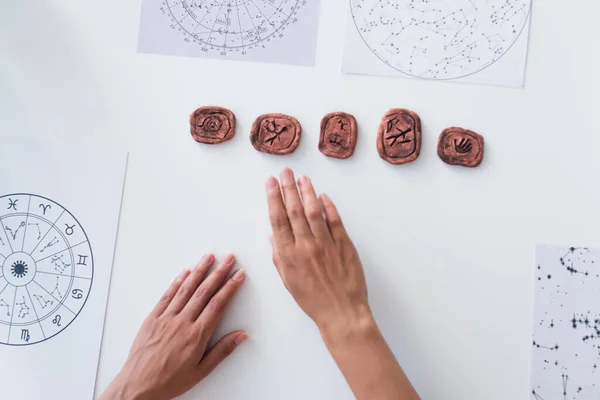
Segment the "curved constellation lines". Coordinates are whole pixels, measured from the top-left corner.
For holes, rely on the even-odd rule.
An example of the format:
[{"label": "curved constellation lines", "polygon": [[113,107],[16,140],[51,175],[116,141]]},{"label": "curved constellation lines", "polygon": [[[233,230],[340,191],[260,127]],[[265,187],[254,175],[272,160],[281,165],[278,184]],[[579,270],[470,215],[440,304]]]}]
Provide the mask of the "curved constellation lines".
[{"label": "curved constellation lines", "polygon": [[527,22],[532,0],[412,0],[401,2],[394,0],[350,0],[351,13],[357,30],[364,42],[377,57],[391,68],[413,77],[430,79],[447,80],[465,77],[476,73],[488,67],[500,59],[518,39]]}]

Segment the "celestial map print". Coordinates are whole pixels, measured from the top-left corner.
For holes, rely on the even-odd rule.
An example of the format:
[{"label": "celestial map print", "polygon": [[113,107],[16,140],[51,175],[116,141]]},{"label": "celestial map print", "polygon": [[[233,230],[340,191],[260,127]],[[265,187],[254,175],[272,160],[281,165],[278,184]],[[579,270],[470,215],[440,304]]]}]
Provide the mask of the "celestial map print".
[{"label": "celestial map print", "polygon": [[92,285],[94,264],[91,246],[83,228],[72,214],[58,203],[37,194],[19,194],[0,195],[0,344],[21,346],[35,344],[55,336],[70,325],[85,305]]},{"label": "celestial map print", "polygon": [[351,11],[356,28],[365,43],[376,56],[393,69],[413,77],[444,80],[455,79],[471,75],[488,67],[501,58],[511,47],[520,35],[528,19],[532,0],[350,0]]},{"label": "celestial map print", "polygon": [[583,247],[539,246],[536,250],[536,264],[533,339],[531,343],[533,351],[530,398],[536,400],[577,400],[600,399],[600,251]]},{"label": "celestial map print", "polygon": [[185,0],[164,0],[161,4],[161,12],[169,18],[171,28],[181,32],[183,40],[200,45],[203,52],[216,52],[221,55],[226,55],[230,52],[237,52],[243,54],[252,49],[266,47],[269,42],[283,37],[288,26],[298,21],[297,17],[299,8],[306,5],[307,0],[199,0],[195,1]]}]

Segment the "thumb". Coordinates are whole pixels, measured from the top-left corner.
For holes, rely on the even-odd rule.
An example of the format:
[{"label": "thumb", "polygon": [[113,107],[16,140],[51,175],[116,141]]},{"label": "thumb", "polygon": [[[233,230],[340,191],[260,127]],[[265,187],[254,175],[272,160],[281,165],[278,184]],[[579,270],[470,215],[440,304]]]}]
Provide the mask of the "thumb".
[{"label": "thumb", "polygon": [[244,331],[239,330],[230,333],[221,338],[205,355],[198,366],[199,380],[203,379],[207,376],[242,343],[248,338],[248,334]]}]

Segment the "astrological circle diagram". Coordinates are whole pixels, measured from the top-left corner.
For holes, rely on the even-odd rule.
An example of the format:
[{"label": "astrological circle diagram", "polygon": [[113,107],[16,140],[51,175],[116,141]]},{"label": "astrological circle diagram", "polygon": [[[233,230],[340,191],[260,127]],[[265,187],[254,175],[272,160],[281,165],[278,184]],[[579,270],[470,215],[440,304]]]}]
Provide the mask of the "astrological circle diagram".
[{"label": "astrological circle diagram", "polygon": [[394,0],[350,0],[351,11],[356,28],[364,42],[377,57],[391,68],[413,77],[429,79],[446,80],[461,78],[474,74],[488,67],[500,59],[510,49],[521,34],[527,22],[531,6],[531,0],[420,0],[402,2]]},{"label": "astrological circle diagram", "polygon": [[85,231],[77,219],[57,202],[35,194],[16,193],[0,196],[0,344],[19,346],[30,345],[50,339],[68,327],[80,313],[86,302],[93,283],[94,264],[91,246]]},{"label": "astrological circle diagram", "polygon": [[203,52],[211,52],[224,56],[230,53],[246,54],[249,50],[266,47],[268,43],[284,37],[287,28],[298,21],[298,11],[309,0],[164,0],[161,3],[161,13],[169,17],[171,29],[181,32],[183,41],[201,46]]}]

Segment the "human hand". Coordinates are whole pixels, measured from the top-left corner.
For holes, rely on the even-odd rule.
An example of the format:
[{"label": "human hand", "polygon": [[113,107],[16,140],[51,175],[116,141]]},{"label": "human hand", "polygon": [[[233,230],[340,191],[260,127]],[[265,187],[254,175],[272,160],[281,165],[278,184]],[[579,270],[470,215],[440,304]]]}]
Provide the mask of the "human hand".
[{"label": "human hand", "polygon": [[206,254],[192,271],[184,270],[170,286],[143,324],[134,342],[128,358],[122,370],[100,399],[104,400],[123,399],[149,399],[156,400],[171,399],[185,393],[214,370],[216,366],[234,351],[236,347],[248,337],[244,331],[234,331],[221,338],[212,348],[207,350],[207,346],[215,328],[232,298],[243,282],[245,275],[243,270],[236,271],[230,278],[226,279],[235,262],[235,258],[229,254],[212,272],[208,272],[215,259],[212,254]]},{"label": "human hand", "polygon": [[329,330],[360,322],[364,316],[370,317],[365,279],[362,265],[357,252],[343,225],[341,218],[334,204],[325,193],[318,198],[309,178],[301,177],[298,181],[299,195],[293,172],[285,167],[280,176],[282,191],[277,180],[271,176],[266,182],[269,212],[273,233],[271,240],[273,248],[273,261],[286,287],[299,305],[324,333]]}]

